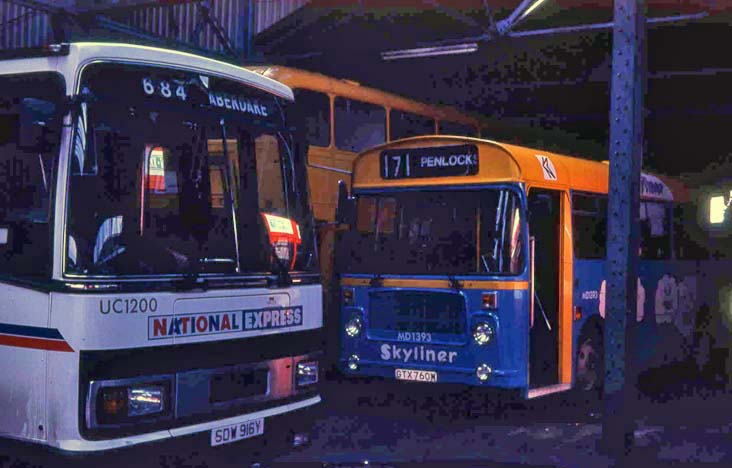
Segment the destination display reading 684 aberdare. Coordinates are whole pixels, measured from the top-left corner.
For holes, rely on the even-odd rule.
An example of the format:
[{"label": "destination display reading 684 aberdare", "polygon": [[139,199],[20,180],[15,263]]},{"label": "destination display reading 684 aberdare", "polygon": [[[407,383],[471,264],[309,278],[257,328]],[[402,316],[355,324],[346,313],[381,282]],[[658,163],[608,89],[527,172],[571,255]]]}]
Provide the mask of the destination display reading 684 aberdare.
[{"label": "destination display reading 684 aberdare", "polygon": [[380,171],[383,179],[392,179],[461,176],[473,175],[478,173],[478,148],[474,145],[457,145],[451,146],[420,148],[410,148],[387,150],[381,151],[380,166]]}]

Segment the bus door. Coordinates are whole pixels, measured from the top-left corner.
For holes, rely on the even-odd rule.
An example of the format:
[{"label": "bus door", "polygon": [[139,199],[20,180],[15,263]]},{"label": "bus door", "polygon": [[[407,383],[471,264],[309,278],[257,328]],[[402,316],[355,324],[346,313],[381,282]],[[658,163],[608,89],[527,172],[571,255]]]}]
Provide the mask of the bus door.
[{"label": "bus door", "polygon": [[[542,189],[531,189],[528,199],[529,214],[528,218],[530,235],[532,239],[533,260],[533,312],[530,326],[529,349],[529,398],[546,393],[553,393],[553,388],[559,384],[559,337],[561,256],[560,244],[561,224],[561,192]],[[544,393],[539,389],[550,390]]]}]

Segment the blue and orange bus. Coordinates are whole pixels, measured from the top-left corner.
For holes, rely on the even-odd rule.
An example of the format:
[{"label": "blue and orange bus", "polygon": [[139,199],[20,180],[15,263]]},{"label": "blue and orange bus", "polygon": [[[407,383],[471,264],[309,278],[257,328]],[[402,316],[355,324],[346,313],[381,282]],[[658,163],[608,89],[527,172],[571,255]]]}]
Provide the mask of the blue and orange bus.
[{"label": "blue and orange bus", "polygon": [[[424,136],[395,141],[363,152],[355,161],[351,195],[343,186],[339,199],[339,219],[350,227],[339,233],[336,255],[341,291],[341,368],[348,374],[410,381],[445,382],[520,390],[528,399],[577,387],[588,391],[601,389],[603,362],[603,326],[605,307],[608,164],[600,163],[486,140],[448,136]],[[704,294],[700,273],[704,254],[684,233],[681,212],[691,198],[680,183],[649,174],[642,174],[640,218],[642,239],[636,323],[632,327],[635,357],[648,367],[685,360],[691,345],[698,306]]]}]

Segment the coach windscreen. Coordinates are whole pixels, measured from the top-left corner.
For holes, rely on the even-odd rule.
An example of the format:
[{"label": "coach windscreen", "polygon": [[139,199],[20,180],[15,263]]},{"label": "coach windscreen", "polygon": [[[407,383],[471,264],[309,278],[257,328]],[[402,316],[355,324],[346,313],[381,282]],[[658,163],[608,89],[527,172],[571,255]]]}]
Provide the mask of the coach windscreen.
[{"label": "coach windscreen", "polygon": [[294,270],[314,269],[312,241],[306,228],[309,216],[301,149],[285,119],[284,100],[239,83],[201,74],[161,68],[113,64],[93,64],[83,74],[75,120],[69,190],[66,253],[66,274],[86,276],[183,275],[194,273],[229,274],[270,271],[267,234],[262,225],[262,213],[291,219],[303,227],[304,246],[299,251]]}]

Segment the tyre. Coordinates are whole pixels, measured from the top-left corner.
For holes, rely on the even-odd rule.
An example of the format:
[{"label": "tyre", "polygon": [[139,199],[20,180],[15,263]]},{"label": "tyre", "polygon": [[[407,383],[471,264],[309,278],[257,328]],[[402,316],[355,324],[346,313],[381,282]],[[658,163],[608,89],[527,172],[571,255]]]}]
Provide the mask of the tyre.
[{"label": "tyre", "polygon": [[576,358],[575,379],[575,386],[577,390],[583,393],[600,395],[602,390],[604,379],[604,352],[602,338],[599,333],[593,333],[582,336],[580,340]]}]

